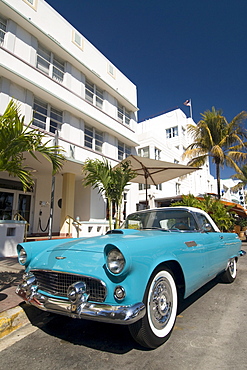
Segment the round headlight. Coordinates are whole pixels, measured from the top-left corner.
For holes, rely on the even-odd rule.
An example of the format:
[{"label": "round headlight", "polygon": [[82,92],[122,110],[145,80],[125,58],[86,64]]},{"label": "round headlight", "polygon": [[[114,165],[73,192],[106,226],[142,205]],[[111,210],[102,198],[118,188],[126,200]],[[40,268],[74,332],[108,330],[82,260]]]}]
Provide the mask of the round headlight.
[{"label": "round headlight", "polygon": [[20,264],[25,265],[25,264],[27,260],[27,256],[26,252],[24,248],[21,248],[18,255],[18,259]]},{"label": "round headlight", "polygon": [[113,248],[107,255],[107,266],[111,273],[117,274],[121,273],[125,266],[125,259],[122,253],[116,248]]}]

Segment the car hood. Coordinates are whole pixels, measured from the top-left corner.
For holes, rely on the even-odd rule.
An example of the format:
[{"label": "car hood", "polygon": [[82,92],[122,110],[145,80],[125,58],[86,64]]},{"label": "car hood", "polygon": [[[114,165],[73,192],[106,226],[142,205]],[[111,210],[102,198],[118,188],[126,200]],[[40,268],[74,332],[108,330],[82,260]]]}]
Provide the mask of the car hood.
[{"label": "car hood", "polygon": [[[122,230],[115,230],[103,236],[84,238],[74,239],[54,245],[51,244],[46,250],[47,252],[58,251],[80,251],[102,253],[106,245],[109,244],[114,244],[120,242],[128,241],[133,238],[142,237],[143,233],[138,230],[124,229]],[[144,232],[145,237],[147,236],[147,232]]]},{"label": "car hood", "polygon": [[104,252],[107,245],[113,245],[121,248],[127,251],[130,240],[142,237],[142,233],[137,230],[124,230],[124,232],[95,237],[74,239],[64,241],[52,240],[44,242],[37,242],[23,243],[22,245],[28,252],[31,258],[28,266],[28,270],[35,269],[42,269],[62,271],[70,271],[76,273],[87,270],[86,273],[92,273],[99,265],[101,269],[105,262]]}]

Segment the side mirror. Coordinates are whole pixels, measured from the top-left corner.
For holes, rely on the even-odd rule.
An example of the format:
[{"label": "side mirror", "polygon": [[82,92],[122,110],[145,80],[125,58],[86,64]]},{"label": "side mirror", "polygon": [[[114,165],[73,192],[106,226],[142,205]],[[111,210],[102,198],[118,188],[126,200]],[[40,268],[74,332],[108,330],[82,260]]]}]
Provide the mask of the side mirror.
[{"label": "side mirror", "polygon": [[212,231],[212,227],[211,224],[207,223],[203,225],[202,230],[205,232],[211,232]]}]

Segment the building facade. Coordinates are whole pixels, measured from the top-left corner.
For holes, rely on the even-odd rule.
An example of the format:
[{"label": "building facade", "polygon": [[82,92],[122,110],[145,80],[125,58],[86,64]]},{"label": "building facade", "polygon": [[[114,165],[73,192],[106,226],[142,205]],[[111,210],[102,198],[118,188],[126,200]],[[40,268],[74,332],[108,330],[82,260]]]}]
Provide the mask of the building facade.
[{"label": "building facade", "polygon": [[[186,165],[189,158],[183,159],[183,154],[188,146],[193,141],[187,130],[187,124],[196,124],[192,119],[187,117],[181,109],[176,109],[162,114],[139,123],[137,131],[139,144],[138,151],[138,155],[148,157],[173,163],[177,163]],[[170,204],[171,200],[175,200],[180,199],[182,194],[192,194],[196,196],[207,193],[212,193],[216,191],[216,185],[215,180],[210,173],[209,162],[207,161],[205,165],[199,170],[179,178],[177,178],[155,186],[151,186],[148,190],[148,194],[151,206],[165,206]],[[139,185],[139,203],[144,205],[145,193],[144,185]]]},{"label": "building facade", "polygon": [[[182,157],[184,151],[191,141],[186,128],[188,123],[194,122],[178,109],[137,124],[137,90],[135,85],[113,64],[88,41],[85,37],[43,0],[0,0],[0,115],[4,112],[12,97],[18,103],[26,124],[32,121],[31,128],[36,128],[44,132],[52,144],[56,143],[64,149],[66,159],[62,171],[52,178],[50,163],[40,157],[38,162],[26,154],[25,164],[33,173],[35,185],[29,192],[23,193],[21,182],[4,172],[0,172],[0,219],[13,219],[16,214],[20,214],[29,224],[29,234],[47,234],[51,227],[51,197],[54,189],[54,199],[52,229],[53,234],[91,236],[104,233],[108,227],[107,214],[107,201],[95,189],[82,187],[82,166],[87,158],[96,159],[106,158],[113,167],[130,154],[136,154],[175,163],[186,164]],[[215,191],[215,184],[207,163],[202,169],[191,174],[148,188],[150,206],[166,206],[168,199],[191,193],[196,195]],[[126,189],[124,200],[126,214],[142,208],[145,202],[145,192],[144,185],[130,184]]]},{"label": "building facade", "polygon": [[[130,154],[136,154],[137,98],[136,86],[70,24],[43,0],[0,0],[0,115],[4,112],[10,100],[15,99],[20,106],[20,113],[24,116],[26,125],[32,120],[32,127],[42,130],[53,145],[57,137],[58,143],[65,151],[66,161],[61,172],[55,176],[55,188],[53,218],[53,232],[65,234],[74,230],[74,226],[68,220],[84,220],[81,230],[86,234],[102,233],[107,218],[106,201],[97,191],[82,186],[82,165],[87,158],[106,158],[113,166]],[[0,218],[5,219],[12,218],[18,212],[29,222],[29,234],[47,233],[49,222],[52,184],[51,165],[45,160],[36,161],[27,155],[25,164],[33,171],[35,185],[31,192],[24,193],[17,179],[9,177],[7,173],[0,173]],[[133,191],[126,191],[126,212],[135,211],[137,185],[133,184]]]},{"label": "building facade", "polygon": [[234,179],[230,178],[228,179],[222,179],[221,182],[221,193],[222,199],[226,200],[227,201],[239,204],[246,209],[245,192],[244,187],[236,190],[234,190],[234,187],[241,181]]}]

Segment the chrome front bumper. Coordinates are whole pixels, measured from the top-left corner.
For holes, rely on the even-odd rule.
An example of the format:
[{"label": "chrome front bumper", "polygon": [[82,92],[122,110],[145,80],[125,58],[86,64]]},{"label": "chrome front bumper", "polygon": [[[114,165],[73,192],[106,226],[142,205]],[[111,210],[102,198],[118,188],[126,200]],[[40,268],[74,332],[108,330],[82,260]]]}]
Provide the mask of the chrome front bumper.
[{"label": "chrome front bumper", "polygon": [[89,302],[74,304],[67,300],[53,298],[40,293],[34,290],[28,291],[23,288],[21,283],[16,289],[16,293],[25,301],[42,310],[75,318],[85,319],[117,324],[126,325],[132,324],[140,319],[145,315],[146,311],[145,305],[141,302],[130,306],[122,306],[120,305],[116,306],[99,303],[91,303]]}]

